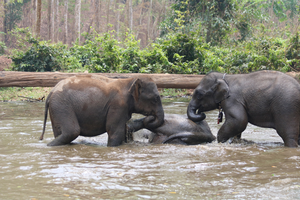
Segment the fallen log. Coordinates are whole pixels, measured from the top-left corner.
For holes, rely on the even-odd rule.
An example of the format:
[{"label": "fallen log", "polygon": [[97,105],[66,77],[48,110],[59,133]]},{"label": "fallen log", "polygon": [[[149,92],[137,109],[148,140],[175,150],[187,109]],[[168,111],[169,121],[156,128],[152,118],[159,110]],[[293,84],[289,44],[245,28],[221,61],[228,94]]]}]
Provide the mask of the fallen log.
[{"label": "fallen log", "polygon": [[[50,72],[26,72],[4,71],[0,71],[0,87],[52,87],[56,85],[59,81],[72,76],[79,75],[87,75],[84,73],[72,73]],[[124,74],[112,73],[93,73],[93,74],[105,76],[111,78],[122,78],[137,77],[150,76],[159,88],[171,88],[192,89],[196,88],[196,87],[204,76],[205,75],[199,75],[177,74],[146,74],[128,73]],[[288,72],[287,74],[295,78],[299,82],[300,73]]]},{"label": "fallen log", "polygon": [[[52,87],[56,85],[59,81],[72,76],[79,75],[86,75],[86,73],[72,73],[50,72],[26,72],[4,71],[0,71],[0,87]],[[93,73],[93,74],[105,76],[111,78],[115,78],[117,79],[122,78],[137,77],[150,76],[157,85],[158,88],[173,88],[190,89],[194,89],[199,83],[204,76],[205,75],[199,75],[177,74],[146,74],[128,73],[124,74],[112,73]]]}]

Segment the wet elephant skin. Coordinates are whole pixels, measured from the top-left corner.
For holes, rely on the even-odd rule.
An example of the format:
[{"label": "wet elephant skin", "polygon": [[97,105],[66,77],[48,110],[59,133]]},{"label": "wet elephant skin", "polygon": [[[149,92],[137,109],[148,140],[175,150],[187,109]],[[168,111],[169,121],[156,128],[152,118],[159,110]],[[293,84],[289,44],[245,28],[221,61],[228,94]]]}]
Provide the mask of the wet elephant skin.
[{"label": "wet elephant skin", "polygon": [[[149,142],[154,144],[169,143],[177,144],[194,145],[204,143],[211,142],[216,139],[211,132],[210,128],[205,120],[198,122],[194,122],[188,119],[186,115],[170,114],[165,114],[165,118],[163,124],[157,128],[153,129],[148,129],[152,132],[147,132],[144,136],[149,139]],[[127,124],[127,131],[130,135],[130,133],[146,128],[143,124],[143,118],[141,119],[130,120]]]},{"label": "wet elephant skin", "polygon": [[200,121],[206,118],[204,112],[216,109],[222,109],[225,114],[225,122],[219,130],[217,137],[218,142],[225,142],[230,138],[235,136],[240,137],[243,131],[246,129],[248,122],[256,126],[275,129],[284,142],[285,146],[290,147],[297,147],[300,142],[299,132],[300,128],[300,84],[292,77],[280,72],[270,71],[259,71],[248,74],[229,75],[215,72],[210,73],[204,77],[194,91],[192,98],[188,106],[187,112],[189,119],[196,121]]},{"label": "wet elephant skin", "polygon": [[81,75],[65,79],[59,82],[51,91],[47,98],[45,108],[45,114],[43,132],[40,139],[43,139],[46,124],[48,108],[50,116],[55,139],[47,145],[50,146],[56,146],[69,144],[80,135],[88,137],[96,136],[108,132],[108,146],[116,146],[120,145],[125,141],[126,123],[131,117],[132,113],[139,113],[145,115],[143,123],[149,128],[155,128],[161,125],[164,119],[164,113],[160,97],[155,83],[149,78],[144,78],[112,79],[97,75]]}]

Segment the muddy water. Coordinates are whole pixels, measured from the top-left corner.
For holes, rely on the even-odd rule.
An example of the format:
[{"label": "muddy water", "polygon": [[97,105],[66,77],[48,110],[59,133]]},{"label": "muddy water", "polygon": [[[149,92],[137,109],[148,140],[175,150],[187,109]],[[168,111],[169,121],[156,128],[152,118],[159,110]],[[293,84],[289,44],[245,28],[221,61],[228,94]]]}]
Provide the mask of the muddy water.
[{"label": "muddy water", "polygon": [[[0,199],[300,199],[300,147],[295,149],[285,148],[279,136],[272,130],[249,126],[241,137],[254,142],[247,142],[219,144],[215,142],[211,144],[191,146],[171,145],[146,145],[142,143],[127,144],[116,148],[106,148],[106,135],[93,138],[78,138],[75,145],[59,147],[49,147],[45,145],[53,139],[50,120],[47,124],[47,133],[43,141],[38,140],[41,133],[44,107],[44,103],[0,103]],[[187,102],[176,101],[164,103],[165,113],[185,114]],[[217,111],[207,113],[207,119],[215,136],[220,125],[216,125]]]}]

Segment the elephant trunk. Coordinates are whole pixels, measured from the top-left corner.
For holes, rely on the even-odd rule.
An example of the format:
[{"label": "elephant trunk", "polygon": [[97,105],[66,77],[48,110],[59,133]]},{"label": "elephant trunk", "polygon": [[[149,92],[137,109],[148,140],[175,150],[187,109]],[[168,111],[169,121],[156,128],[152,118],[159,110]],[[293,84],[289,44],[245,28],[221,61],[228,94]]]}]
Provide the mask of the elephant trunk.
[{"label": "elephant trunk", "polygon": [[206,117],[206,115],[202,112],[198,113],[200,112],[196,113],[197,112],[197,108],[196,107],[191,105],[191,104],[188,105],[187,114],[188,118],[193,121],[196,122],[204,120]]},{"label": "elephant trunk", "polygon": [[144,121],[144,125],[146,129],[152,130],[160,126],[164,123],[164,112],[162,108],[158,110],[155,115],[150,115],[146,117],[145,117]]}]

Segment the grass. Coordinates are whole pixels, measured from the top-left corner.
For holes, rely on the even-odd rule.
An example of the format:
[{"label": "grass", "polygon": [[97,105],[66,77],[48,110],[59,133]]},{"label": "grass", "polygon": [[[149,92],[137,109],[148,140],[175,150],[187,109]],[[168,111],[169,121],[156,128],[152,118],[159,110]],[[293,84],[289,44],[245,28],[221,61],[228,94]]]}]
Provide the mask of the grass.
[{"label": "grass", "polygon": [[[51,87],[0,87],[0,102],[15,101],[34,101],[42,99],[43,97],[46,98],[51,90],[53,88]],[[163,89],[159,89],[160,95],[164,98],[176,98],[185,96],[189,96],[192,94],[193,90],[187,89],[179,89],[165,88]]]},{"label": "grass", "polygon": [[0,87],[0,101],[4,102],[11,101],[34,101],[41,100],[43,97],[46,98],[52,88],[50,87]]}]

